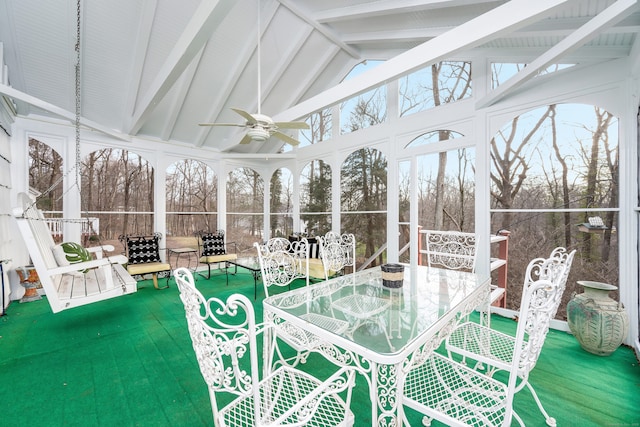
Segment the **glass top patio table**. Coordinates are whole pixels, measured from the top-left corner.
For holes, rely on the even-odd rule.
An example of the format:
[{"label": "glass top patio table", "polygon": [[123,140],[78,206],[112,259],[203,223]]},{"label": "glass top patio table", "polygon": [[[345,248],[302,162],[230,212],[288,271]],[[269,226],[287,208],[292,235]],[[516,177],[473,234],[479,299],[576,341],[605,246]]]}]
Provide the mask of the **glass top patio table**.
[{"label": "glass top patio table", "polygon": [[[319,336],[320,344],[314,349],[337,364],[354,366],[368,378],[373,403],[373,425],[387,424],[395,420],[401,425],[399,399],[390,399],[389,395],[400,392],[395,388],[400,377],[410,364],[437,348],[460,320],[476,308],[488,306],[491,278],[472,273],[421,266],[405,265],[403,286],[396,288],[384,287],[379,266],[266,298],[263,303],[265,320],[278,326],[286,324],[286,328],[298,327]],[[313,321],[327,317],[348,322],[348,328],[327,328],[332,322]]]}]

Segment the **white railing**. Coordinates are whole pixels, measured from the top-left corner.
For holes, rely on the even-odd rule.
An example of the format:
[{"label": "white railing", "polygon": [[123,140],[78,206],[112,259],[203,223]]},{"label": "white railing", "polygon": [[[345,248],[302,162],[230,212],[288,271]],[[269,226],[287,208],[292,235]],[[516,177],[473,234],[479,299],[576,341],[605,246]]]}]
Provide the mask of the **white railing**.
[{"label": "white railing", "polygon": [[62,236],[63,234],[63,223],[68,222],[75,222],[81,224],[81,235],[99,235],[99,218],[93,217],[88,218],[82,218],[78,219],[70,220],[59,218],[47,218],[45,221],[53,237]]}]

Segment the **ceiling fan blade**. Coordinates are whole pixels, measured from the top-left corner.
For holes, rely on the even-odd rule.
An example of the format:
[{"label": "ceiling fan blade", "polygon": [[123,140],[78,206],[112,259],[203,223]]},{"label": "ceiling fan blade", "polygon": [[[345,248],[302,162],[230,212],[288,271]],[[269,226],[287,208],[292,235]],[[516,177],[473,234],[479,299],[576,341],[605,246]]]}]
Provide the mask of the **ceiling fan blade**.
[{"label": "ceiling fan blade", "polygon": [[252,140],[251,136],[248,134],[246,134],[239,143],[240,144],[247,144],[251,142]]},{"label": "ceiling fan blade", "polygon": [[244,127],[246,126],[245,124],[227,123],[199,123],[199,126],[229,126],[240,127]]},{"label": "ceiling fan blade", "polygon": [[278,131],[272,132],[272,136],[274,136],[293,146],[297,146],[300,142],[297,140],[291,137],[290,136]]},{"label": "ceiling fan blade", "polygon": [[247,124],[251,125],[257,123],[257,120],[249,113],[243,110],[235,108],[231,108],[231,110],[232,110],[243,117],[247,120]]},{"label": "ceiling fan blade", "polygon": [[310,129],[309,125],[305,122],[276,122],[274,123],[278,128],[285,129]]}]

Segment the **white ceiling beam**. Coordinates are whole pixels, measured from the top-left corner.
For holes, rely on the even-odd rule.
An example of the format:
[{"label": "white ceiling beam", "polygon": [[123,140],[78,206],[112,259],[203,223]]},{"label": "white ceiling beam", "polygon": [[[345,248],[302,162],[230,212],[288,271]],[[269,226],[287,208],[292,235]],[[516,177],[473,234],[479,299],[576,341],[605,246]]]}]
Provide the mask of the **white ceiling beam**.
[{"label": "white ceiling beam", "polygon": [[476,103],[476,108],[486,108],[505,98],[511,93],[528,81],[537,75],[539,71],[558,61],[558,59],[580,47],[586,42],[596,36],[604,29],[614,24],[625,17],[628,10],[636,5],[637,0],[618,0],[575,31],[546,52],[537,58],[516,74],[493,91]]},{"label": "white ceiling beam", "polygon": [[[25,93],[17,90],[7,85],[0,83],[0,93],[14,100],[26,103],[34,107],[39,108],[69,121],[75,125],[76,119],[75,113],[69,111]],[[126,135],[87,119],[80,117],[80,125],[102,133],[120,140],[128,142],[132,140],[130,135]]]},{"label": "white ceiling beam", "polygon": [[189,65],[178,81],[177,86],[173,94],[173,99],[170,105],[172,107],[162,129],[160,138],[163,140],[170,140],[176,123],[182,109],[185,103],[186,97],[203,54],[204,48],[203,48]]},{"label": "white ceiling beam", "polygon": [[314,28],[329,40],[338,46],[354,58],[361,59],[361,55],[360,52],[342,41],[342,37],[337,35],[334,31],[330,30],[327,26],[321,24],[313,17],[304,11],[291,0],[278,0],[281,4]]},{"label": "white ceiling beam", "polygon": [[386,15],[414,10],[426,10],[471,5],[477,5],[483,3],[496,3],[496,0],[488,0],[484,1],[474,0],[432,0],[428,1],[422,0],[381,0],[377,1],[371,1],[356,5],[331,9],[313,14],[313,20],[324,23]]},{"label": "white ceiling beam", "polygon": [[142,100],[133,117],[132,123],[129,129],[129,133],[136,133],[142,126],[155,107],[170,89],[189,64],[206,43],[214,29],[219,26],[236,2],[232,0],[207,0],[201,2],[198,8],[194,13],[191,20],[182,34]]},{"label": "white ceiling beam", "polygon": [[273,120],[284,121],[297,119],[367,91],[384,83],[401,77],[427,65],[446,59],[452,55],[465,49],[470,49],[500,36],[507,34],[549,15],[558,7],[568,2],[568,0],[538,0],[534,2],[527,0],[512,0],[441,35],[403,53],[352,79],[347,80],[277,115]]},{"label": "white ceiling beam", "polygon": [[344,35],[342,39],[345,43],[352,44],[359,44],[383,42],[396,41],[424,41],[439,36],[453,28],[454,27],[434,27],[430,28],[409,29],[399,30],[377,31],[350,33]]}]

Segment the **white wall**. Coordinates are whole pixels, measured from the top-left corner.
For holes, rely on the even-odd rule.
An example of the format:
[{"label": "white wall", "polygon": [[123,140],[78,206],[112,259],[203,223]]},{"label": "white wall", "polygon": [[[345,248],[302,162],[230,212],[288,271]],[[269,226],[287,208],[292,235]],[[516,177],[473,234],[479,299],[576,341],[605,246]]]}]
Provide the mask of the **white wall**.
[{"label": "white wall", "polygon": [[[0,285],[4,282],[4,286],[0,288],[0,314],[4,314],[6,306],[10,303],[10,288],[8,274],[13,264],[11,257],[12,239],[9,231],[12,220],[9,203],[0,203],[0,263],[2,263],[3,276],[0,279]],[[11,173],[10,139],[4,128],[0,129],[0,200],[7,201],[10,199],[11,183]]]}]

